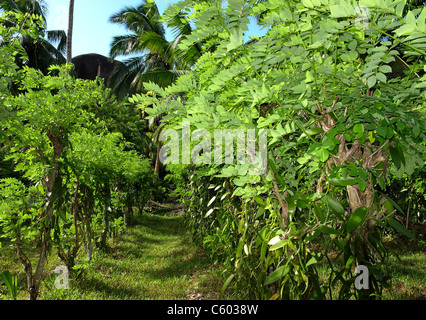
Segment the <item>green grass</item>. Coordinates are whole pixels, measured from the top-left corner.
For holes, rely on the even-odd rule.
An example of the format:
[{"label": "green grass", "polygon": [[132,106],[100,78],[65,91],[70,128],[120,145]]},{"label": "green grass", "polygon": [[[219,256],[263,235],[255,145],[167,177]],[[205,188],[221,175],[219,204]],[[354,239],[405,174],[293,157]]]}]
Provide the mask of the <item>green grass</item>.
[{"label": "green grass", "polygon": [[[199,299],[222,299],[219,293],[221,288],[223,279],[220,267],[214,264],[204,255],[202,250],[192,243],[190,236],[186,231],[183,221],[183,216],[156,215],[148,213],[138,218],[135,225],[126,229],[124,233],[114,242],[110,242],[107,252],[97,251],[92,262],[85,266],[85,270],[81,274],[70,279],[70,288],[66,290],[56,289],[54,285],[55,275],[46,277],[41,290],[40,300],[47,299],[103,300],[110,299],[116,300],[121,299],[164,299],[168,300]],[[7,257],[0,258],[2,269],[8,269],[13,273],[19,272],[20,299],[26,299],[27,295],[25,291],[25,276],[22,270],[13,257],[13,253],[9,250]],[[54,270],[57,265],[62,264],[53,254],[49,260],[47,270]],[[10,262],[4,266],[5,260]]]},{"label": "green grass", "polygon": [[424,235],[418,234],[417,236],[418,240],[409,240],[401,236],[396,238],[389,239],[386,244],[389,249],[390,257],[389,268],[389,272],[392,276],[392,288],[384,290],[384,299],[401,300],[426,300],[426,246],[423,240]]},{"label": "green grass", "polygon": [[[384,288],[382,294],[382,299],[387,300],[426,300],[426,247],[423,240],[422,235],[418,234],[416,240],[411,240],[401,236],[389,236],[384,242],[389,254],[389,260],[387,266],[387,271],[391,278],[391,288]],[[327,283],[330,271],[327,263],[324,261],[319,266],[319,275],[323,282]],[[343,268],[342,256],[336,259],[332,258],[335,254],[331,254],[330,257],[334,264],[339,268]],[[333,299],[338,299],[338,286],[332,287]]]},{"label": "green grass", "polygon": [[[158,211],[154,214],[147,213],[135,219],[133,226],[129,227],[116,239],[108,243],[108,250],[104,251],[95,250],[92,262],[86,265],[83,252],[80,261],[85,270],[79,274],[74,274],[70,280],[70,288],[66,290],[55,289],[54,282],[57,275],[48,273],[61,264],[54,251],[49,259],[39,299],[87,300],[152,299],[178,300],[193,299],[230,299],[232,292],[219,295],[225,277],[219,264],[215,264],[204,254],[203,250],[194,244],[184,224],[183,215],[171,215]],[[391,237],[387,244],[390,256],[389,269],[392,276],[392,288],[383,290],[383,298],[396,300],[415,299],[426,299],[426,252],[424,242]],[[0,272],[7,270],[18,277],[19,299],[28,299],[25,274],[13,251],[6,246],[0,249]],[[0,299],[7,294],[6,287],[0,282]],[[321,276],[326,277],[326,269],[319,269]],[[32,260],[37,257],[36,252],[31,253]]]}]

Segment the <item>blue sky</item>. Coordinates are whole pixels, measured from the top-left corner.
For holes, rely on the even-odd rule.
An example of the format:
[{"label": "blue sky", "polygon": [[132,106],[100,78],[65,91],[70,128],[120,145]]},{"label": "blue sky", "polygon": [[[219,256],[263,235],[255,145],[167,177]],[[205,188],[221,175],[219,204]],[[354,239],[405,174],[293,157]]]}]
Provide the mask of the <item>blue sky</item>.
[{"label": "blue sky", "polygon": [[[72,56],[89,53],[96,53],[108,56],[110,45],[114,36],[126,34],[126,30],[120,26],[108,22],[110,16],[127,6],[136,6],[140,4],[142,0],[75,0],[74,18],[73,41]],[[68,14],[69,0],[46,0],[48,7],[48,13],[47,20],[48,30],[67,30],[68,24]],[[171,4],[178,2],[178,0],[156,0],[157,5],[161,13]],[[259,34],[257,26],[250,29]],[[118,57],[119,61],[124,58]]]},{"label": "blue sky", "polygon": [[[108,54],[111,42],[114,36],[126,34],[126,30],[120,26],[108,22],[111,15],[119,11],[126,6],[136,6],[140,4],[142,0],[126,0],[122,1],[112,0],[75,0],[72,56],[89,53],[98,53],[107,56]],[[68,20],[69,0],[46,0],[48,7],[48,13],[47,22],[48,30],[67,30],[68,26]],[[156,2],[162,12],[170,3],[177,2],[177,0],[168,0],[166,6],[166,0],[158,0]]]}]

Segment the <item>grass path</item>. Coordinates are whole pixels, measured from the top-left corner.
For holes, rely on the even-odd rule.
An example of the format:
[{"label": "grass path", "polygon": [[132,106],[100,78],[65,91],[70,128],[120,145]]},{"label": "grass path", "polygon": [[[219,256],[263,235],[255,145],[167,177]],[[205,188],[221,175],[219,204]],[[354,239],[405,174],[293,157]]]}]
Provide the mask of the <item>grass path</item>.
[{"label": "grass path", "polygon": [[[66,290],[56,289],[54,283],[56,275],[47,276],[43,283],[39,299],[90,300],[132,300],[158,299],[173,300],[206,299],[230,299],[228,295],[223,296],[219,294],[223,281],[221,265],[214,264],[204,255],[202,250],[193,243],[185,227],[183,215],[167,215],[145,213],[130,227],[126,228],[115,242],[110,242],[108,252],[96,251],[92,262],[86,265],[83,273],[70,279],[70,288]],[[425,265],[425,251],[404,244],[402,247],[391,248],[390,268],[392,273],[394,285],[390,291],[385,290],[384,299],[426,299]],[[12,250],[5,247],[0,250],[0,269],[8,270],[14,275],[18,275],[18,299],[27,299],[28,295],[25,289],[25,275]],[[53,271],[61,263],[53,251],[45,272]],[[0,286],[0,298],[7,293],[5,286]],[[393,253],[398,253],[398,260]]]},{"label": "grass path", "polygon": [[127,229],[116,243],[111,245],[111,250],[105,254],[100,254],[84,274],[83,278],[79,280],[76,288],[81,296],[73,298],[86,299],[218,299],[220,290],[222,284],[219,266],[211,264],[200,249],[191,242],[190,235],[186,232],[183,222],[183,217],[179,215],[162,215],[146,214],[139,218],[136,225]]},{"label": "grass path", "polygon": [[[110,243],[107,252],[96,251],[93,261],[87,265],[81,275],[70,279],[68,290],[56,289],[54,283],[56,276],[55,274],[45,279],[43,283],[39,300],[49,299],[80,300],[98,300],[163,299],[168,300],[225,299],[219,293],[223,282],[219,265],[214,264],[204,255],[202,250],[194,244],[185,228],[182,215],[163,215],[146,213],[137,219],[136,223],[124,231],[115,242]],[[25,275],[19,268],[19,264],[15,264],[16,270],[12,267],[14,258],[11,251],[9,270],[15,274],[18,272],[19,299],[27,299],[28,295],[24,289],[25,285]],[[46,271],[54,270],[56,266],[62,264],[52,252]]]}]

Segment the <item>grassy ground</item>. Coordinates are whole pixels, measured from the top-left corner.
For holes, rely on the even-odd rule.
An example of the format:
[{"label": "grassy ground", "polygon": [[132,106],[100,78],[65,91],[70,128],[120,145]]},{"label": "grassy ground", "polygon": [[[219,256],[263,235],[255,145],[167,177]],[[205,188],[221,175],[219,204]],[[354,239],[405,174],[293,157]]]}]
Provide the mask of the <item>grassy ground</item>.
[{"label": "grassy ground", "polygon": [[[138,219],[133,227],[128,228],[116,241],[109,244],[109,249],[105,252],[97,251],[92,262],[85,266],[84,272],[70,280],[70,286],[68,290],[56,289],[54,283],[55,274],[45,279],[39,299],[82,299],[86,300],[109,299],[164,299],[168,300],[183,299],[223,299],[219,295],[223,280],[219,266],[211,263],[201,250],[192,243],[189,235],[184,228],[182,216],[155,215],[148,213]],[[27,295],[24,289],[25,285],[25,276],[12,253],[3,248],[3,256],[0,260],[0,266],[14,274],[19,271],[20,299],[27,299]],[[53,254],[46,270],[54,270],[57,265],[62,264]],[[5,292],[4,286],[0,292]]]},{"label": "grassy ground", "polygon": [[[393,236],[383,240],[388,251],[389,259],[387,267],[387,272],[392,278],[390,282],[391,288],[384,288],[382,294],[382,299],[387,300],[426,300],[426,246],[423,240],[424,235],[419,235],[416,240],[411,240],[401,236]],[[320,279],[327,283],[329,277],[329,267],[325,260],[319,266],[319,270]],[[334,264],[341,268],[345,267],[341,257],[335,260],[335,255],[331,252],[330,257]],[[333,295],[333,299],[338,299],[339,286],[332,287]]]},{"label": "grassy ground", "polygon": [[[386,240],[386,245],[389,249],[390,258],[389,271],[392,276],[392,287],[384,291],[384,299],[401,300],[426,300],[426,246],[424,241],[409,240],[401,236],[401,237]],[[418,237],[422,237],[425,241],[425,235],[418,235]]]},{"label": "grassy ground", "polygon": [[[105,300],[110,299],[159,299],[174,300],[197,299],[229,299],[230,295],[220,296],[220,291],[224,279],[220,265],[214,264],[205,256],[202,250],[193,243],[184,225],[182,215],[157,214],[147,213],[137,219],[134,224],[115,240],[110,242],[107,252],[95,251],[94,260],[89,264],[83,264],[84,271],[70,278],[70,288],[66,290],[56,289],[54,283],[57,274],[47,276],[44,281],[39,299]],[[423,242],[407,242],[403,239],[390,239],[388,245],[390,253],[389,269],[393,277],[391,290],[384,290],[384,299],[426,299],[426,250]],[[0,251],[0,272],[7,269],[14,275],[18,275],[19,299],[27,299],[28,295],[25,290],[25,275],[12,250],[4,246]],[[54,270],[61,262],[53,252],[48,261],[47,272]],[[0,282],[0,300],[7,292],[6,287]]]}]

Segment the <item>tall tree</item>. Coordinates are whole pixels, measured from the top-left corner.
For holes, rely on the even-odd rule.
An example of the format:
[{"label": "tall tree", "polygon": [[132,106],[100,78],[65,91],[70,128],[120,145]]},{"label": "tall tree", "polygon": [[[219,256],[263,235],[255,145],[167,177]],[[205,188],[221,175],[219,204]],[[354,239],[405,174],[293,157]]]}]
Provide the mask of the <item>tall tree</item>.
[{"label": "tall tree", "polygon": [[[19,1],[15,0],[0,0],[0,9],[6,11],[16,11],[22,13],[27,13],[41,16],[43,23],[38,29],[39,35],[46,35],[46,37],[42,36],[34,38],[19,33],[15,36],[28,55],[27,61],[18,61],[18,65],[22,66],[23,64],[40,70],[46,73],[49,66],[53,64],[65,63],[64,53],[65,55],[66,33],[62,30],[47,30],[47,21],[46,17],[48,8],[46,2],[42,0],[23,0]],[[11,19],[5,22],[5,25],[11,27],[15,26],[17,22]],[[4,43],[4,39],[0,39],[0,45]]]},{"label": "tall tree", "polygon": [[73,30],[74,10],[74,0],[70,0],[69,7],[69,20],[67,38],[67,63],[70,63],[72,58],[72,42]]},{"label": "tall tree", "polygon": [[[131,33],[126,35],[114,37],[110,51],[110,57],[122,56],[132,56],[123,62],[126,62],[121,68],[117,68],[112,77],[113,89],[118,96],[143,91],[143,82],[152,81],[162,87],[166,87],[175,81],[177,77],[187,71],[201,55],[201,45],[196,44],[185,52],[180,52],[177,48],[177,44],[193,31],[182,13],[177,14],[166,22],[162,23],[162,17],[155,2],[143,0],[139,7],[126,7],[111,17],[110,22],[124,26]],[[166,27],[172,28],[174,38],[171,42],[166,39]]]}]

